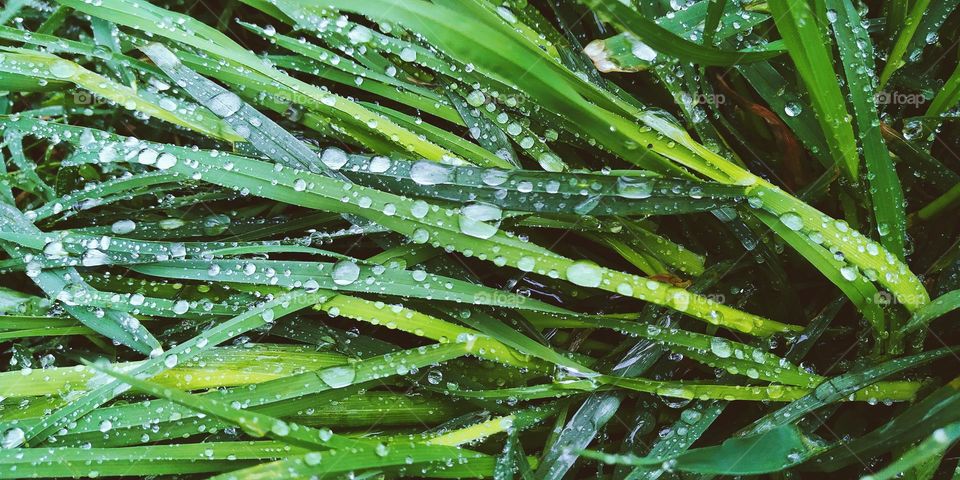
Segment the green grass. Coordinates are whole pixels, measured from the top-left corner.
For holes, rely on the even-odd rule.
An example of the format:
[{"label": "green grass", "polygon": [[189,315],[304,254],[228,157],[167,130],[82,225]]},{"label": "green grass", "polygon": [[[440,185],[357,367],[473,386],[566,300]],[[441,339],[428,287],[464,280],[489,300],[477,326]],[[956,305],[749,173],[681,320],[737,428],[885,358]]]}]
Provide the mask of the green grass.
[{"label": "green grass", "polygon": [[467,0],[231,0],[215,5],[135,0],[57,0],[57,4],[11,1],[0,7],[0,339],[7,367],[0,375],[0,478],[433,478],[564,479],[854,478],[931,480],[957,477],[960,433],[960,222],[960,180],[956,1],[818,2]]}]

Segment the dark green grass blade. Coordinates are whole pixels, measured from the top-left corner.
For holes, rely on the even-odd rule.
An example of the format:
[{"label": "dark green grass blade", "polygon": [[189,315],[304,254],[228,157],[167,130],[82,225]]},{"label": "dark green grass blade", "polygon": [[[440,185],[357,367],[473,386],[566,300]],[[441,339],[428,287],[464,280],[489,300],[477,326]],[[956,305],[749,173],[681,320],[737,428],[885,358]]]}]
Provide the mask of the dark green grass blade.
[{"label": "dark green grass blade", "polygon": [[882,136],[875,102],[876,92],[872,87],[872,75],[864,77],[864,72],[873,72],[873,46],[866,29],[860,25],[863,21],[851,2],[843,0],[827,0],[827,7],[836,12],[837,18],[831,23],[840,53],[856,120],[856,129],[861,142],[866,166],[870,196],[881,244],[890,252],[901,258],[905,256],[906,215],[904,209],[904,197],[900,181]]},{"label": "dark green grass blade", "polygon": [[666,457],[638,457],[630,455],[605,454],[587,451],[584,455],[609,463],[636,466],[662,465],[668,461],[671,469],[691,472],[724,475],[753,475],[780,471],[803,462],[821,449],[812,444],[796,426],[788,425],[779,427],[754,436],[730,438],[718,446],[693,449],[674,458]]},{"label": "dark green grass blade", "polygon": [[740,63],[747,63],[765,60],[780,54],[781,50],[771,48],[767,51],[742,51],[736,52],[721,50],[708,44],[700,45],[675,35],[664,28],[645,18],[629,7],[619,2],[607,2],[599,0],[584,0],[583,3],[591,7],[613,24],[633,34],[655,51],[670,55],[682,60],[705,65],[728,66]]},{"label": "dark green grass blade", "polygon": [[779,31],[797,68],[798,73],[805,83],[829,148],[844,173],[854,182],[858,182],[859,160],[857,152],[857,144],[850,124],[847,120],[847,111],[846,104],[834,71],[834,65],[829,47],[830,43],[819,24],[825,20],[815,17],[813,11],[807,3],[799,0],[774,0],[768,3]]},{"label": "dark green grass blade", "polygon": [[901,329],[902,333],[908,333],[913,332],[925,327],[934,320],[954,310],[960,308],[960,290],[955,290],[938,297],[922,309],[916,312],[906,325]]}]

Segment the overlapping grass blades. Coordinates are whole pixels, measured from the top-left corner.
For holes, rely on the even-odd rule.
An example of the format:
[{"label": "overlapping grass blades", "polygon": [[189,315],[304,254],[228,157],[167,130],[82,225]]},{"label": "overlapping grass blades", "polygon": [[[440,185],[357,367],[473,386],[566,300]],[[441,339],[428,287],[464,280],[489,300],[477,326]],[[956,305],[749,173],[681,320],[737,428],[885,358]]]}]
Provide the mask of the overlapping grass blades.
[{"label": "overlapping grass blades", "polygon": [[882,13],[855,1],[745,3],[720,1],[658,2],[431,0],[242,0],[211,13],[162,0],[59,0],[56,6],[9,1],[0,10],[0,335],[11,367],[0,375],[0,477],[211,476],[224,479],[297,477],[406,478],[661,478],[677,476],[940,478],[956,467],[948,451],[958,440],[955,313],[958,303],[957,163],[949,154],[955,134],[957,2],[887,2]]}]

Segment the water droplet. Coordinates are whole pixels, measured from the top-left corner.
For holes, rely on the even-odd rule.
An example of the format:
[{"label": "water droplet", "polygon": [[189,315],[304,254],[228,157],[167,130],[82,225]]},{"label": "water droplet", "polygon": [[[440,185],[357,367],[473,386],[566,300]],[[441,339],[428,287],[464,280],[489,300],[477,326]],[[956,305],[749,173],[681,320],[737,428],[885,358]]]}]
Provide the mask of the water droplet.
[{"label": "water droplet", "polygon": [[309,466],[315,466],[320,464],[322,460],[322,453],[318,452],[309,452],[304,455],[304,463]]},{"label": "water droplet", "polygon": [[440,164],[430,161],[425,160],[416,162],[411,168],[410,173],[410,178],[420,185],[434,185],[446,182],[449,178],[450,170],[446,167]]},{"label": "water droplet", "polygon": [[92,249],[92,248],[85,251],[81,259],[81,265],[89,267],[109,264],[109,257],[103,252],[97,249]]},{"label": "water droplet", "polygon": [[25,432],[21,429],[16,427],[8,430],[4,433],[0,446],[6,449],[14,448],[22,444],[25,440]]},{"label": "water droplet", "polygon": [[349,161],[348,155],[342,149],[330,147],[324,150],[320,157],[321,160],[325,165],[334,170],[338,170]]},{"label": "water droplet", "polygon": [[177,161],[177,157],[169,153],[163,153],[158,156],[156,160],[156,167],[161,170],[166,170],[176,165]]},{"label": "water droplet", "polygon": [[342,260],[335,264],[332,271],[332,277],[335,284],[340,285],[350,285],[358,279],[361,271],[359,266],[355,262],[347,260]]},{"label": "water droplet", "polygon": [[77,66],[72,62],[65,60],[57,60],[51,65],[49,70],[51,75],[57,78],[68,78],[74,75],[77,71]]},{"label": "water droplet", "polygon": [[802,218],[798,214],[791,212],[787,212],[779,217],[781,222],[791,230],[796,231],[801,230],[804,226]]},{"label": "water droplet", "polygon": [[650,197],[653,191],[652,183],[647,179],[640,177],[621,177],[617,183],[617,193],[621,196],[627,198],[642,199]]},{"label": "water droplet", "polygon": [[840,272],[844,279],[849,281],[853,281],[857,279],[858,275],[856,267],[847,265],[847,266],[841,267]]},{"label": "water droplet", "polygon": [[390,167],[392,162],[388,157],[380,156],[376,156],[371,159],[368,169],[372,173],[382,173],[387,171]]},{"label": "water droplet", "polygon": [[603,278],[603,268],[591,261],[585,260],[579,260],[572,263],[566,270],[566,278],[571,282],[577,285],[587,287],[599,287]]},{"label": "water droplet", "polygon": [[339,366],[324,369],[319,371],[318,375],[322,381],[332,388],[342,388],[351,385],[354,381],[356,377],[356,370],[351,366]]},{"label": "water droplet", "polygon": [[119,235],[130,233],[134,231],[136,227],[136,223],[131,220],[120,220],[115,222],[111,225],[111,229],[112,233]]},{"label": "water droplet", "polygon": [[183,314],[187,312],[189,308],[189,302],[185,300],[179,300],[175,302],[172,309],[175,314]]},{"label": "water droplet", "polygon": [[213,113],[221,117],[229,117],[239,111],[242,105],[242,101],[239,96],[231,92],[221,92],[212,98],[206,105]]},{"label": "water droplet", "polygon": [[281,420],[277,420],[273,422],[270,428],[270,431],[275,434],[282,437],[288,435],[290,431],[289,425],[285,422]]},{"label": "water droplet", "polygon": [[531,271],[535,268],[536,261],[533,257],[529,256],[522,256],[517,262],[517,267],[519,270],[528,272]]},{"label": "water droplet", "polygon": [[477,90],[473,90],[472,92],[467,95],[466,100],[468,104],[474,107],[479,107],[485,103],[486,99],[485,95],[481,91]]},{"label": "water droplet", "polygon": [[787,116],[791,117],[795,117],[802,113],[802,107],[799,103],[795,102],[787,102],[784,107],[784,112]]},{"label": "water droplet", "polygon": [[137,163],[140,163],[142,165],[152,165],[157,162],[157,157],[161,153],[151,148],[144,148],[137,157]]},{"label": "water droplet", "polygon": [[412,204],[411,209],[411,215],[416,218],[421,219],[425,217],[428,213],[430,208],[429,204],[422,200],[417,200]]},{"label": "water droplet", "polygon": [[467,235],[482,239],[486,239],[493,236],[497,233],[502,216],[502,212],[500,208],[491,204],[477,203],[463,207],[458,218],[459,227],[461,232]]},{"label": "water droplet", "polygon": [[373,39],[373,35],[370,29],[366,27],[361,25],[357,25],[349,32],[348,37],[351,42],[355,44],[366,43]]},{"label": "water droplet", "polygon": [[417,58],[417,52],[413,49],[408,47],[404,47],[401,51],[399,55],[402,61],[409,62],[414,62]]},{"label": "water droplet", "polygon": [[712,337],[710,344],[710,349],[713,354],[720,358],[729,358],[732,354],[732,349],[730,344],[727,340],[717,337]]},{"label": "water droplet", "polygon": [[657,55],[656,51],[646,44],[633,38],[633,45],[631,52],[634,56],[643,61],[650,62],[656,59]]},{"label": "water droplet", "polygon": [[701,413],[695,410],[691,409],[687,409],[682,412],[680,416],[682,421],[688,424],[693,425],[697,423],[702,417]]},{"label": "water droplet", "polygon": [[179,360],[177,354],[168,354],[164,359],[163,364],[168,368],[173,368],[177,366]]},{"label": "water droplet", "polygon": [[422,228],[418,228],[414,230],[411,236],[411,241],[418,244],[423,244],[430,240],[429,239],[430,235],[428,231]]},{"label": "water droplet", "polygon": [[507,171],[496,169],[487,169],[482,172],[481,177],[482,182],[489,186],[498,186],[506,182],[509,178],[509,174]]}]

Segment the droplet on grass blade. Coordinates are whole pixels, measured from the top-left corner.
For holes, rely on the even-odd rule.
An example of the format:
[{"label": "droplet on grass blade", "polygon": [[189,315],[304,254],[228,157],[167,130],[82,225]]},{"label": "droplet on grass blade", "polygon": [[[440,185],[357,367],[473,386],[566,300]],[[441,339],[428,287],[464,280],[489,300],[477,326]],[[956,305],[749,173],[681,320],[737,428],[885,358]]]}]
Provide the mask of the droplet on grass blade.
[{"label": "droplet on grass blade", "polygon": [[356,369],[352,366],[342,366],[327,368],[319,371],[317,374],[323,382],[332,388],[342,388],[351,385],[354,381],[356,377]]},{"label": "droplet on grass blade", "polygon": [[571,282],[577,285],[587,287],[599,287],[603,278],[603,269],[595,263],[587,260],[577,260],[566,269],[566,278]]},{"label": "droplet on grass blade", "polygon": [[787,212],[780,216],[780,220],[785,226],[794,231],[801,230],[804,226],[802,218],[798,214],[791,212]]},{"label": "droplet on grass blade", "polygon": [[209,100],[206,105],[212,112],[221,117],[229,117],[239,111],[242,105],[242,101],[239,96],[231,92],[221,92]]},{"label": "droplet on grass blade", "polygon": [[343,260],[336,263],[333,268],[331,275],[335,284],[340,285],[350,285],[358,279],[360,274],[360,267],[355,262],[347,260]]}]

